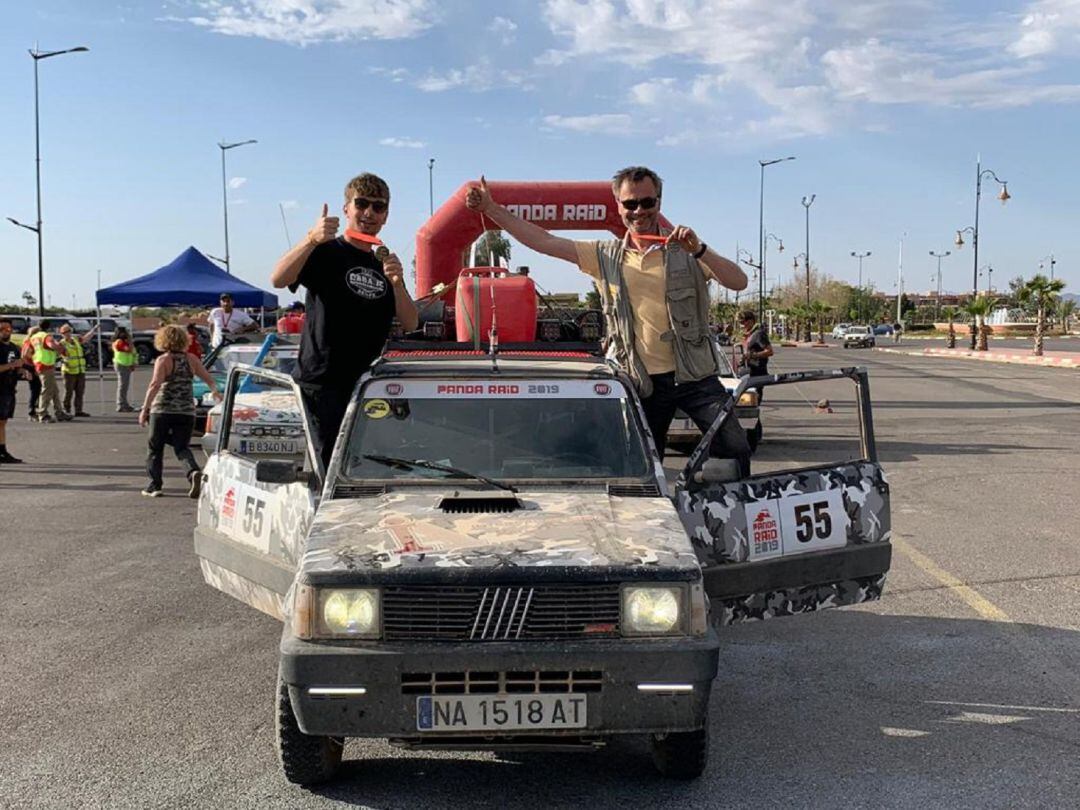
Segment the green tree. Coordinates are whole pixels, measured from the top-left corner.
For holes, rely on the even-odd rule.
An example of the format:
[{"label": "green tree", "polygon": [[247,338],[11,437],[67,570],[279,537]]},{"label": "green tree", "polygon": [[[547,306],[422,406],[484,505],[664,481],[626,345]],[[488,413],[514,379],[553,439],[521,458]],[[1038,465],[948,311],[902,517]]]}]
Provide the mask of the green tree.
[{"label": "green tree", "polygon": [[586,293],[585,298],[586,307],[589,309],[593,309],[597,310],[602,309],[602,302],[601,297],[597,289],[595,287]]},{"label": "green tree", "polygon": [[475,266],[480,267],[495,266],[497,258],[503,260],[502,266],[509,266],[511,255],[511,243],[503,234],[501,230],[489,230],[484,232],[475,243]]},{"label": "green tree", "polygon": [[24,291],[21,296],[21,297],[25,303],[25,306],[29,309],[36,307],[37,303],[36,297],[29,291]]},{"label": "green tree", "polygon": [[953,306],[947,306],[942,308],[942,313],[946,318],[948,322],[947,344],[947,348],[953,349],[956,348],[956,334],[954,324],[955,320],[960,313],[960,308]]},{"label": "green tree", "polygon": [[1057,314],[1062,326],[1063,331],[1069,333],[1070,321],[1076,310],[1077,302],[1073,300],[1059,300],[1057,307]]},{"label": "green tree", "polygon": [[1017,299],[1023,305],[1033,306],[1036,311],[1036,327],[1033,354],[1037,356],[1042,356],[1044,352],[1044,340],[1048,308],[1052,307],[1066,283],[1061,279],[1052,280],[1041,274],[1037,274],[1017,291]]},{"label": "green tree", "polygon": [[811,339],[810,331],[811,321],[816,321],[818,328],[818,341],[824,343],[824,331],[826,318],[833,312],[833,307],[821,300],[815,300],[811,302],[809,313],[810,317],[807,319],[805,332],[807,341]]},{"label": "green tree", "polygon": [[971,316],[972,349],[980,351],[987,351],[990,328],[985,322],[986,318],[992,311],[998,300],[985,295],[967,302],[962,308],[962,311]]}]

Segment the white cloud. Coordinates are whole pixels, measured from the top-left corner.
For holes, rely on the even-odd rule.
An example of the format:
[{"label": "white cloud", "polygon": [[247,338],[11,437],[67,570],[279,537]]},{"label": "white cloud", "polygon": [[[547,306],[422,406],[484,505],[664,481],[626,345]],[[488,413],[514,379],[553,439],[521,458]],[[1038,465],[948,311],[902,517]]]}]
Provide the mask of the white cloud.
[{"label": "white cloud", "polygon": [[424,147],[427,143],[408,137],[387,137],[379,140],[379,145],[397,148],[419,149]]},{"label": "white cloud", "polygon": [[477,63],[461,69],[452,69],[440,74],[433,72],[414,82],[417,88],[425,92],[442,92],[458,88],[462,88],[474,92],[482,92],[501,87],[511,87],[528,88],[528,81],[524,74],[516,71],[506,71],[493,66],[489,60],[483,59]]},{"label": "white cloud", "polygon": [[953,0],[850,0],[842,5],[829,0],[737,0],[545,0],[541,11],[559,46],[534,60],[538,67],[556,67],[570,63],[615,62],[623,73],[639,79],[626,93],[629,104],[647,110],[679,109],[678,130],[665,123],[657,129],[658,144],[668,146],[751,135],[778,138],[822,135],[845,125],[864,126],[872,106],[905,104],[927,106],[1004,107],[1042,102],[1069,103],[1080,101],[1080,85],[1049,82],[1050,64],[1031,57],[1080,54],[1080,0],[1033,0],[1020,14],[994,13]]},{"label": "white cloud", "polygon": [[544,124],[550,128],[571,130],[579,133],[629,134],[632,121],[631,116],[627,114],[593,114],[578,116],[547,115],[543,119]]},{"label": "white cloud", "polygon": [[495,35],[504,46],[511,44],[515,41],[518,27],[516,23],[509,19],[497,15],[487,27],[487,31]]},{"label": "white cloud", "polygon": [[239,189],[247,184],[247,178],[241,177],[233,177],[228,181],[228,185],[230,189]]},{"label": "white cloud", "polygon": [[411,73],[405,68],[387,68],[375,66],[368,68],[368,74],[383,76],[395,83],[399,83],[405,81]]},{"label": "white cloud", "polygon": [[298,45],[368,39],[399,39],[417,36],[436,22],[437,14],[433,0],[230,0],[196,0],[201,14],[184,18],[188,22],[223,35],[254,37]]}]

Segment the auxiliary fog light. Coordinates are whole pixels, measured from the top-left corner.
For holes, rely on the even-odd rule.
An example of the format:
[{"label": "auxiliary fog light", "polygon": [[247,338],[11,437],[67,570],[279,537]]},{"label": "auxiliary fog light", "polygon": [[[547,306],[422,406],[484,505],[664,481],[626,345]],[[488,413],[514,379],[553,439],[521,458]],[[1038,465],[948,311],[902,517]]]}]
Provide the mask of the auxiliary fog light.
[{"label": "auxiliary fog light", "polygon": [[321,592],[319,616],[322,631],[321,635],[332,637],[373,638],[379,635],[379,594],[377,590],[369,589],[326,589]]},{"label": "auxiliary fog light", "polygon": [[623,632],[627,635],[664,635],[682,632],[681,606],[684,596],[683,588],[679,587],[647,586],[649,587],[627,586],[623,592]]}]

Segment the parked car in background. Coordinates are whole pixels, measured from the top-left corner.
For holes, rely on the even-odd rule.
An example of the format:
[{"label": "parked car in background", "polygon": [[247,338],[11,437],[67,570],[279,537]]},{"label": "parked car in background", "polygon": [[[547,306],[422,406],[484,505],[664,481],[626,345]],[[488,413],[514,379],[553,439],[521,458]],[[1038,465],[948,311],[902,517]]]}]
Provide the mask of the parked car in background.
[{"label": "parked car in background", "polygon": [[880,336],[892,336],[894,333],[894,327],[890,324],[878,324],[873,327],[873,334]]},{"label": "parked car in background", "polygon": [[851,327],[851,324],[845,323],[841,323],[834,326],[831,335],[834,339],[842,339],[847,330]]},{"label": "parked car in background", "polygon": [[848,328],[843,337],[843,348],[866,348],[875,346],[875,339],[873,331],[870,326],[860,325],[853,325]]},{"label": "parked car in background", "polygon": [[[210,352],[204,359],[204,365],[214,378],[219,390],[224,390],[225,382],[231,369],[239,365],[246,365],[273,370],[290,375],[297,361],[299,336],[288,336],[271,333],[260,343],[224,343]],[[209,416],[216,408],[217,413],[221,412],[221,405],[215,402],[209,388],[203,381],[197,379],[192,382],[196,408],[196,430],[211,434],[215,431],[213,421]],[[216,436],[211,436],[203,445],[210,448],[216,442]],[[248,396],[253,391],[243,390],[241,395]]]}]

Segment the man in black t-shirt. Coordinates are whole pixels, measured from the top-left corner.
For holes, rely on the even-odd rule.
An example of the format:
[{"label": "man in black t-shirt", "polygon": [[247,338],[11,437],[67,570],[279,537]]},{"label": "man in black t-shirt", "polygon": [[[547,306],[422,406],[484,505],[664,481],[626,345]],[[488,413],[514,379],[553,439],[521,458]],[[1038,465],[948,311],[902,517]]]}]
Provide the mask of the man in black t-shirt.
[{"label": "man in black t-shirt", "polygon": [[24,375],[24,365],[20,348],[10,340],[12,333],[12,323],[8,320],[0,320],[0,464],[9,463],[18,463],[22,461],[9,453],[6,446],[6,425],[8,420],[14,416],[17,383]]},{"label": "man in black t-shirt", "polygon": [[743,356],[739,371],[743,373],[748,373],[752,376],[768,374],[768,358],[773,356],[774,352],[768,335],[764,329],[757,325],[755,313],[749,309],[740,313],[739,320],[744,333],[742,338]]},{"label": "man in black t-shirt", "polygon": [[395,315],[407,332],[415,329],[418,323],[417,309],[405,287],[401,262],[392,252],[382,262],[374,256],[373,245],[380,244],[376,237],[387,221],[390,196],[388,185],[376,175],[364,173],[352,179],[345,188],[346,235],[338,237],[339,217],[329,215],[328,204],[304,240],[289,250],[277,263],[270,279],[275,288],[288,287],[294,292],[300,284],[306,288],[305,316],[298,361],[293,376],[298,381],[315,428],[315,441],[324,463],[328,465],[345,410],[358,379],[381,353]]}]

